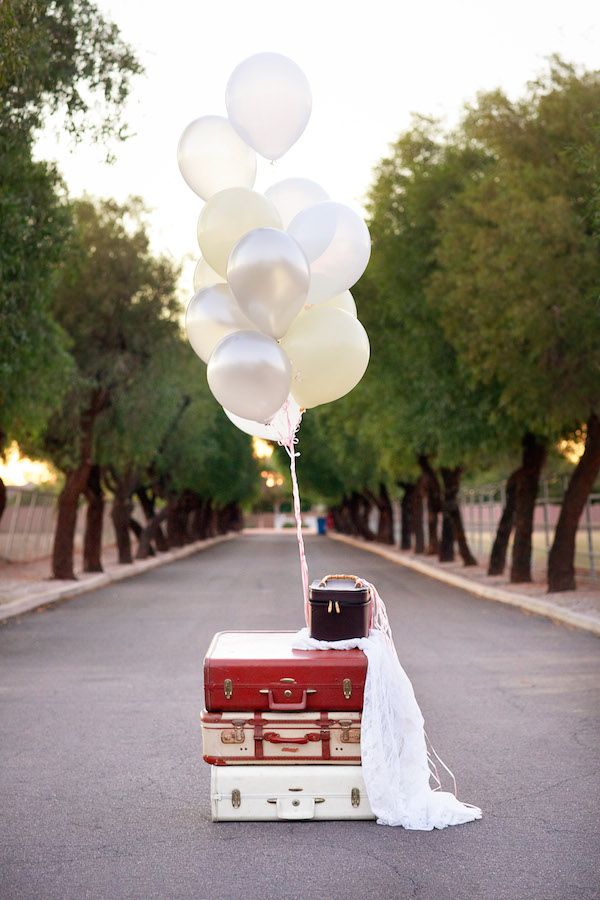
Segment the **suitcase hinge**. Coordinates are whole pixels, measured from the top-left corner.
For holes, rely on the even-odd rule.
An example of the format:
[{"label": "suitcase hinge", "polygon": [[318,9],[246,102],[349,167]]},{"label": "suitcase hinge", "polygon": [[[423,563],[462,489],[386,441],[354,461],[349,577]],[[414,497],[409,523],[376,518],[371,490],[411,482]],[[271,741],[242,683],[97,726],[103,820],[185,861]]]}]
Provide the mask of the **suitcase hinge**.
[{"label": "suitcase hinge", "polygon": [[352,694],[352,684],[351,679],[345,678],[342,683],[343,693],[345,699],[350,699]]},{"label": "suitcase hinge", "polygon": [[224,694],[226,699],[230,699],[233,693],[233,684],[232,679],[225,679],[223,684]]},{"label": "suitcase hinge", "polygon": [[231,798],[232,806],[237,809],[241,806],[241,794],[239,789],[233,789],[231,794]]},{"label": "suitcase hinge", "polygon": [[361,801],[360,794],[360,790],[357,788],[353,788],[351,791],[351,803],[353,807],[359,807]]}]

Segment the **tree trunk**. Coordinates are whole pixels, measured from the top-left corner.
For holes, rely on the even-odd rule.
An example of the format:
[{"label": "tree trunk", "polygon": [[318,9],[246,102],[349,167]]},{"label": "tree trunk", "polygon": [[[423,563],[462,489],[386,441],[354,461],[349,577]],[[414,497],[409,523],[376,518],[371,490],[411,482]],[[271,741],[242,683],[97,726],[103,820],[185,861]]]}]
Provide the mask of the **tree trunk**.
[{"label": "tree trunk", "polygon": [[428,538],[427,555],[437,555],[439,551],[438,530],[438,525],[439,515],[442,510],[442,505],[440,485],[437,476],[426,455],[418,455],[418,462],[422,472],[424,489],[427,500]]},{"label": "tree trunk", "polygon": [[164,541],[164,535],[162,534],[161,523],[166,519],[168,509],[165,505],[157,514],[156,512],[141,533],[136,554],[136,559],[145,559],[152,553],[152,542],[154,541],[158,548],[157,534],[161,534]]},{"label": "tree trunk", "polygon": [[0,477],[0,521],[2,518],[2,516],[6,507],[7,498],[7,494],[6,487],[4,481]]},{"label": "tree trunk", "polygon": [[438,550],[438,558],[440,562],[453,562],[455,558],[454,551],[454,544],[455,538],[453,517],[452,514],[452,499],[454,490],[455,470],[444,467],[440,467],[440,472],[442,479],[444,491],[442,502],[442,519],[441,538]]},{"label": "tree trunk", "polygon": [[[139,487],[135,493],[139,500],[145,515],[147,522],[146,528],[151,528],[151,541],[153,541],[158,552],[165,552],[169,549],[167,540],[162,529],[162,523],[165,519],[167,515],[162,515],[162,510],[157,515],[155,507],[156,499],[154,495],[150,496],[147,490],[143,487]],[[136,554],[136,558],[146,558],[148,551],[145,556],[139,556],[139,546]]]},{"label": "tree trunk", "polygon": [[358,534],[366,540],[371,541],[375,540],[375,536],[371,530],[369,524],[369,516],[371,508],[371,504],[367,497],[358,492],[353,492],[350,499],[350,512]]},{"label": "tree trunk", "polygon": [[53,544],[52,561],[52,575],[54,579],[77,580],[74,571],[74,539],[77,520],[78,504],[79,497],[85,489],[88,479],[92,461],[85,461],[77,469],[65,472],[65,483],[58,500],[58,512]]},{"label": "tree trunk", "polygon": [[404,491],[401,502],[400,541],[399,545],[401,550],[410,550],[413,530],[413,511],[415,484],[410,482],[399,482],[398,484]]},{"label": "tree trunk", "polygon": [[444,487],[444,495],[442,505],[442,539],[439,550],[439,561],[444,562],[454,562],[454,545],[456,541],[464,566],[471,566],[476,565],[476,561],[468,547],[458,500],[462,467],[458,466],[453,468],[441,467],[440,471]]},{"label": "tree trunk", "polygon": [[552,593],[576,589],[574,561],[577,527],[588,497],[600,470],[600,418],[593,412],[588,419],[585,450],[572,475],[564,496],[548,561],[548,590]]},{"label": "tree trunk", "polygon": [[535,507],[540,475],[546,456],[546,444],[528,432],[523,439],[523,459],[516,485],[515,520],[515,530],[510,578],[511,583],[532,582],[531,572],[532,536]]},{"label": "tree trunk", "polygon": [[417,480],[412,497],[412,524],[415,540],[414,552],[417,554],[423,554],[425,550],[424,534],[423,529],[423,482],[422,477]]},{"label": "tree trunk", "polygon": [[185,501],[183,495],[170,500],[168,505],[167,520],[167,537],[170,548],[184,546],[186,539],[186,534],[187,512]]},{"label": "tree trunk", "polygon": [[495,539],[492,549],[487,574],[491,576],[502,575],[505,568],[508,545],[513,527],[516,499],[516,486],[519,473],[518,468],[509,477],[506,484],[506,496],[504,508],[499,522]]},{"label": "tree trunk", "polygon": [[118,563],[123,564],[131,564],[133,561],[130,534],[130,521],[132,510],[130,495],[125,479],[118,479],[112,503],[111,516],[116,536],[118,555]]},{"label": "tree trunk", "polygon": [[394,545],[394,521],[393,508],[389,493],[385,484],[381,482],[377,499],[377,504],[379,512],[379,518],[377,536],[377,541],[385,544]]},{"label": "tree trunk", "polygon": [[101,469],[99,465],[95,464],[91,466],[85,490],[87,502],[83,555],[83,572],[103,572],[101,559],[102,551],[102,540],[104,513],[104,498],[101,481]]}]

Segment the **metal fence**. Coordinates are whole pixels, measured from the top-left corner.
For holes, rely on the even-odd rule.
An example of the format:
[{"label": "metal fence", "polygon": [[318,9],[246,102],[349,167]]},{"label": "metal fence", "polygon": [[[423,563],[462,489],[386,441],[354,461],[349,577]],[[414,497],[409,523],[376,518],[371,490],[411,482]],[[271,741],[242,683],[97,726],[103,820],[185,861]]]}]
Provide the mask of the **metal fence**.
[{"label": "metal fence", "polygon": [[[21,487],[8,487],[6,508],[0,522],[0,559],[16,562],[31,561],[49,556],[51,552],[57,514],[56,495],[46,491]],[[116,542],[110,514],[110,504],[106,503],[104,515],[103,546],[110,546]],[[75,537],[75,548],[82,548],[85,524],[85,501],[79,505]]]},{"label": "metal fence", "polygon": [[[471,548],[481,562],[489,556],[505,501],[506,481],[461,491],[460,497],[464,526]],[[566,477],[542,479],[536,504],[532,539],[533,549],[533,565],[536,570],[545,569],[560,510],[561,503],[568,481]],[[575,568],[593,579],[600,579],[600,493],[591,493],[580,520],[576,541]]]}]

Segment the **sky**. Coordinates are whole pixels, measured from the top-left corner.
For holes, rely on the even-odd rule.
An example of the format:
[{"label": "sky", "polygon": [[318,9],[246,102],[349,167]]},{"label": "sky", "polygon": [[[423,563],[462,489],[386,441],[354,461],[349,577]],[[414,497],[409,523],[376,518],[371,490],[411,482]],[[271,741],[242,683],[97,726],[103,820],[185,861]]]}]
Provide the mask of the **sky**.
[{"label": "sky", "polygon": [[226,115],[224,96],[228,77],[239,62],[258,51],[274,51],[293,58],[306,73],[313,92],[313,111],[308,127],[296,145],[273,166],[260,159],[255,189],[262,191],[283,177],[300,176],[318,181],[332,198],[361,212],[374,167],[395,138],[410,125],[412,112],[440,117],[450,125],[456,122],[465,103],[473,100],[478,92],[500,87],[516,98],[529,80],[545,68],[545,58],[556,51],[566,60],[597,69],[600,61],[600,4],[586,0],[505,0],[501,3],[484,0],[426,0],[409,4],[389,0],[306,0],[302,3],[279,0],[95,0],[104,14],[117,24],[147,70],[146,75],[135,79],[124,117],[135,137],[113,148],[118,159],[111,166],[104,162],[105,150],[86,141],[75,146],[50,128],[38,140],[37,156],[56,161],[73,197],[84,193],[121,200],[132,194],[142,196],[149,208],[153,248],[183,264],[182,301],[190,294],[194,261],[199,254],[195,226],[203,203],[186,185],[177,168],[176,149],[181,132],[192,119],[209,114]]}]

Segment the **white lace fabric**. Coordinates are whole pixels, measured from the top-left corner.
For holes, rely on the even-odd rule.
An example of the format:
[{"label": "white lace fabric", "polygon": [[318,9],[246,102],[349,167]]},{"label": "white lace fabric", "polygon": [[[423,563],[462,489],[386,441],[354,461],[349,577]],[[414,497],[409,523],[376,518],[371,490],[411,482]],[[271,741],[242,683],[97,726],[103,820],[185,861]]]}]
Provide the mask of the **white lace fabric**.
[{"label": "white lace fabric", "polygon": [[306,627],[295,636],[293,647],[300,650],[327,649],[347,650],[357,648],[364,652],[368,660],[361,728],[361,758],[364,780],[370,804],[379,824],[402,827],[412,830],[432,830],[480,819],[482,814],[479,808],[459,801],[454,793],[431,788],[431,775],[423,717],[415,697],[411,682],[401,665],[393,642],[384,605],[375,588],[370,584],[374,605],[373,627],[368,637],[336,642],[319,641],[311,638]]}]

